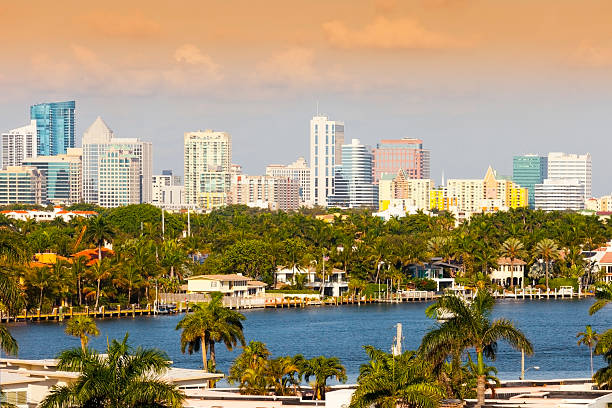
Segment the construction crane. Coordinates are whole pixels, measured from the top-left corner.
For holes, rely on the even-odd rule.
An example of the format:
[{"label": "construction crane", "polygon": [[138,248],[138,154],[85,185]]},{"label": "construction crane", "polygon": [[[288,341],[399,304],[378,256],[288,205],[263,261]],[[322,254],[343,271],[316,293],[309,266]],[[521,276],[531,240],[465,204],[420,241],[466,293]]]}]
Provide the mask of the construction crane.
[{"label": "construction crane", "polygon": [[77,248],[81,242],[83,238],[87,228],[87,225],[84,225],[75,244],[73,248],[73,252],[76,251]]}]

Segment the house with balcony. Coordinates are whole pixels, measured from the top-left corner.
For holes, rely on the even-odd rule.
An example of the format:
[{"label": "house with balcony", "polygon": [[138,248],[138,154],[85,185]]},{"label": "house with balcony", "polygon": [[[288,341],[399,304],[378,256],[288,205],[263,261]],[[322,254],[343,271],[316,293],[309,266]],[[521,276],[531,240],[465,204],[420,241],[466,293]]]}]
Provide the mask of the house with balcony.
[{"label": "house with balcony", "polygon": [[503,257],[497,260],[498,267],[490,273],[490,277],[493,283],[500,285],[504,287],[517,286],[522,287],[524,283],[526,262],[522,260],[518,259],[511,260]]},{"label": "house with balcony", "polygon": [[428,279],[432,280],[436,282],[436,291],[438,292],[455,288],[455,277],[461,268],[459,265],[449,262],[445,262],[440,258],[432,258],[430,261],[422,264],[413,264],[408,267],[410,274],[413,278]]},{"label": "house with balcony", "polygon": [[229,297],[241,297],[256,296],[265,294],[265,290],[266,284],[262,282],[253,280],[241,274],[218,274],[214,275],[204,275],[194,276],[187,279],[187,293],[205,293],[220,292]]},{"label": "house with balcony", "polygon": [[276,285],[277,288],[287,285],[292,285],[296,283],[297,279],[297,275],[305,276],[304,281],[306,287],[320,292],[323,285],[323,294],[326,296],[341,296],[348,292],[348,282],[345,271],[335,268],[325,271],[325,282],[322,282],[323,275],[322,271],[317,273],[316,269],[311,267],[303,269],[293,268],[287,268],[279,267],[275,273]]}]

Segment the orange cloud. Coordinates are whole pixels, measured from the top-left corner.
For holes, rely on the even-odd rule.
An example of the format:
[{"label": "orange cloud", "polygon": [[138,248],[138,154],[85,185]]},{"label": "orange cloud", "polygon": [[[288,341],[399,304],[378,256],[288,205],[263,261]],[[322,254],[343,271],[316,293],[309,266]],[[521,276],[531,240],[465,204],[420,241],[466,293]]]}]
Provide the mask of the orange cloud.
[{"label": "orange cloud", "polygon": [[342,48],[370,48],[393,49],[430,49],[451,48],[465,46],[464,42],[457,40],[446,35],[428,30],[415,20],[407,18],[390,19],[380,16],[360,30],[355,30],[347,27],[345,23],[337,20],[324,23],[323,28],[328,42],[334,46]]},{"label": "orange cloud", "polygon": [[209,55],[203,53],[199,48],[192,44],[185,44],[176,49],[174,55],[175,61],[181,65],[190,69],[203,70],[211,79],[218,80],[223,77],[219,71],[219,65],[215,63]]},{"label": "orange cloud", "polygon": [[612,66],[612,49],[611,47],[596,45],[584,42],[583,42],[574,53],[570,57],[571,62],[575,65],[593,68],[603,68]]},{"label": "orange cloud", "polygon": [[314,50],[301,47],[293,47],[279,53],[258,64],[257,67],[260,78],[270,81],[283,82],[313,82],[317,77],[314,66]]},{"label": "orange cloud", "polygon": [[111,13],[104,11],[96,11],[80,17],[81,22],[90,29],[106,36],[135,38],[152,37],[158,35],[161,30],[160,26],[157,22],[146,17],[140,13],[130,14],[125,14]]}]

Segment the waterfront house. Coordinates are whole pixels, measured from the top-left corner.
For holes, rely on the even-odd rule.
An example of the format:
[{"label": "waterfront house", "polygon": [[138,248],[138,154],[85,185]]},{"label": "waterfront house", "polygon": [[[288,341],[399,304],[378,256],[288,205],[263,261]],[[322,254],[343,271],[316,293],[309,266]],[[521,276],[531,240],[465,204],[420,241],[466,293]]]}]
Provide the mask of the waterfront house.
[{"label": "waterfront house", "polygon": [[606,245],[591,251],[584,251],[583,254],[588,268],[592,274],[598,274],[599,280],[606,283],[612,282],[612,242],[606,243]]},{"label": "waterfront house", "polygon": [[441,258],[432,258],[432,261],[422,264],[413,264],[408,266],[409,273],[413,278],[428,279],[432,280],[436,282],[436,291],[438,292],[455,288],[455,277],[460,269],[459,265],[441,260]]},{"label": "waterfront house", "polygon": [[498,267],[492,271],[490,277],[493,283],[506,287],[511,286],[523,286],[526,262],[522,260],[518,259],[511,260],[503,257],[497,260]]},{"label": "waterfront house", "polygon": [[348,283],[345,271],[335,268],[325,271],[325,282],[322,282],[322,272],[317,273],[316,269],[311,267],[303,269],[278,267],[275,273],[276,283],[277,288],[287,285],[294,285],[297,279],[296,276],[300,275],[304,276],[304,283],[306,287],[317,291],[321,291],[321,286],[323,286],[324,295],[329,296],[341,296],[348,292]]},{"label": "waterfront house", "polygon": [[220,292],[229,297],[237,297],[260,296],[265,294],[265,290],[266,284],[262,282],[250,279],[242,274],[218,274],[214,275],[201,275],[187,278],[187,293],[205,293]]},{"label": "waterfront house", "polygon": [[99,214],[94,211],[69,211],[65,210],[60,206],[55,206],[53,211],[37,210],[5,210],[0,212],[0,213],[9,218],[22,221],[33,220],[37,222],[48,221],[52,221],[56,218],[61,218],[63,221],[68,222],[74,218],[79,217],[88,218],[97,216]]}]

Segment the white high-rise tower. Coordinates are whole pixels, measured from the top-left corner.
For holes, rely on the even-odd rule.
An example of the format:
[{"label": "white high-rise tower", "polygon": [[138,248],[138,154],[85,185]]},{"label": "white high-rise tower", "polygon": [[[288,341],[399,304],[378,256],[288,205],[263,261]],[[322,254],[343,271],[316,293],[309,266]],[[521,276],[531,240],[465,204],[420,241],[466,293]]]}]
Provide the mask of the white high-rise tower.
[{"label": "white high-rise tower", "polygon": [[552,152],[548,154],[548,179],[573,179],[582,182],[584,186],[584,199],[592,198],[592,165],[590,153],[580,155],[576,154],[569,154],[557,152]]},{"label": "white high-rise tower", "polygon": [[344,142],[344,123],[342,122],[329,120],[327,116],[315,115],[310,122],[310,152],[311,180],[310,187],[311,191],[310,198],[312,205],[327,206],[327,197],[334,193],[334,168],[342,163],[341,149]]}]

